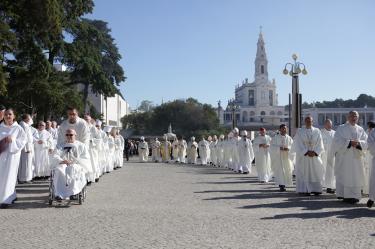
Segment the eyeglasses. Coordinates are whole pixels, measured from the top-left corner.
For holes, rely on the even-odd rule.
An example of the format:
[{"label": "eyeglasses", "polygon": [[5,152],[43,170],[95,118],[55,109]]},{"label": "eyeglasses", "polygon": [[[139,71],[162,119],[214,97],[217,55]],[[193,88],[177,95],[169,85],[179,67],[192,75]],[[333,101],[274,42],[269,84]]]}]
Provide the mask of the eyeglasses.
[{"label": "eyeglasses", "polygon": [[73,134],[66,134],[67,137],[71,137],[75,135]]}]

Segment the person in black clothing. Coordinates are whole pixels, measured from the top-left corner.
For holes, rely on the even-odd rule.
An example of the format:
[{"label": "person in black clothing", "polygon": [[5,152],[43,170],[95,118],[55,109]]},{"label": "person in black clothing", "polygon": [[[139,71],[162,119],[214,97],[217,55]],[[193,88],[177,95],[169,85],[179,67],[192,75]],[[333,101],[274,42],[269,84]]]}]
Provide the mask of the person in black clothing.
[{"label": "person in black clothing", "polygon": [[125,141],[125,156],[127,161],[129,161],[129,155],[131,148],[131,143],[127,138]]}]

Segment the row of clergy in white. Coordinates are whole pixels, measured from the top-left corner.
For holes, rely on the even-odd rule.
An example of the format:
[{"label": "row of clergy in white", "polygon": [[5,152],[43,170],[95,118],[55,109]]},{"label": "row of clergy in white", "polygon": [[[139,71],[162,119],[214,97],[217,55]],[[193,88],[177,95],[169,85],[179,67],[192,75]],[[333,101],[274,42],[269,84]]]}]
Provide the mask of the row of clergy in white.
[{"label": "row of clergy in white", "polygon": [[[15,120],[15,116],[12,109],[7,109],[5,112],[4,122],[0,126],[0,162],[2,167],[0,167],[0,204],[5,207],[15,201],[16,196],[15,187],[17,180],[21,183],[28,182],[37,177],[47,177],[51,175],[51,170],[56,171],[56,168],[60,168],[60,177],[67,179],[71,179],[71,183],[68,187],[59,180],[54,181],[54,184],[61,183],[60,186],[55,186],[55,195],[66,199],[78,191],[75,186],[79,186],[84,185],[88,182],[98,181],[100,176],[123,166],[123,160],[124,140],[116,128],[108,127],[102,130],[100,120],[96,121],[86,114],[83,120],[78,115],[76,108],[68,108],[67,113],[68,118],[57,128],[52,127],[51,122],[39,122],[36,130],[32,125],[32,120],[28,114],[23,115],[19,125]],[[61,169],[68,166],[67,161],[73,170],[66,171]],[[70,172],[70,176],[65,176],[66,172]],[[55,177],[59,177],[58,173]]]},{"label": "row of clergy in white", "polygon": [[[215,135],[210,142],[203,137],[198,144],[193,136],[188,144],[183,138],[170,142],[166,138],[161,142],[156,139],[151,145],[152,151],[152,161],[158,161],[169,162],[171,153],[174,161],[184,163],[187,157],[187,163],[197,163],[198,147],[202,165],[209,163],[217,166],[229,168],[236,172],[248,174],[251,170],[251,164],[254,158],[258,176],[260,182],[267,182],[274,178],[281,191],[285,191],[287,186],[293,186],[293,174],[296,174],[296,191],[301,194],[308,195],[312,194],[320,195],[324,186],[328,193],[336,193],[337,197],[347,202],[357,203],[363,194],[370,193],[370,200],[375,198],[375,170],[371,172],[374,149],[374,141],[375,135],[371,128],[366,131],[358,125],[358,113],[353,111],[348,114],[348,122],[338,127],[337,132],[332,129],[332,121],[326,120],[323,130],[313,127],[313,117],[307,117],[303,128],[298,129],[296,134],[292,139],[287,133],[286,125],[281,125],[279,133],[272,138],[266,134],[266,130],[262,128],[259,135],[251,142],[247,137],[247,131],[241,131],[241,137],[237,127],[225,138],[222,134],[218,140]],[[140,161],[148,161],[148,144],[142,138],[138,148]]]}]

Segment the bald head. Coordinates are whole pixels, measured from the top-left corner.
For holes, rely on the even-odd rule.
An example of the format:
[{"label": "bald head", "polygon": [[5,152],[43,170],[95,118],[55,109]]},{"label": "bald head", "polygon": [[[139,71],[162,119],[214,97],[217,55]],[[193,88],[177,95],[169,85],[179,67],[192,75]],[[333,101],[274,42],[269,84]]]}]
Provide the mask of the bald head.
[{"label": "bald head", "polygon": [[348,115],[348,121],[350,124],[354,126],[354,125],[358,123],[359,115],[357,111],[350,111]]},{"label": "bald head", "polygon": [[325,120],[324,124],[324,128],[329,131],[332,129],[332,121],[330,119],[326,119],[328,120]]}]

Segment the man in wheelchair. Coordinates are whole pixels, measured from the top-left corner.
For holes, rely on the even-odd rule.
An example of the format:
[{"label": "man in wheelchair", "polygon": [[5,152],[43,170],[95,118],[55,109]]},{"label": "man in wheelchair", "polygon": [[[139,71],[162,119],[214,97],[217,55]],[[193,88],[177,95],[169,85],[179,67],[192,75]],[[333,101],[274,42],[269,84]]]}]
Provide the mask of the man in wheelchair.
[{"label": "man in wheelchair", "polygon": [[65,142],[61,149],[56,149],[53,155],[51,164],[53,172],[52,174],[53,188],[55,199],[58,201],[69,198],[74,200],[86,185],[87,181],[85,174],[90,170],[90,160],[88,150],[84,144],[76,140],[76,132],[72,128],[65,131]]}]

